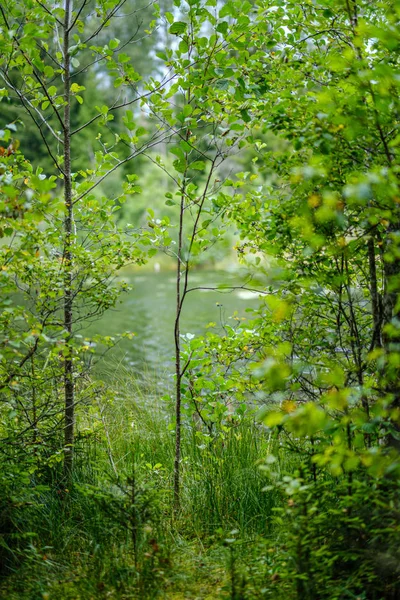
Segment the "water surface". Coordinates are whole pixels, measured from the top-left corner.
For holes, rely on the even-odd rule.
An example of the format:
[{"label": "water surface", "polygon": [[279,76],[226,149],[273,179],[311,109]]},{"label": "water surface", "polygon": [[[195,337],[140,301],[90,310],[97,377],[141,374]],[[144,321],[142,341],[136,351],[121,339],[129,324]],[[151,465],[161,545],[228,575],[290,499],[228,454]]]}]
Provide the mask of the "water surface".
[{"label": "water surface", "polygon": [[[132,288],[129,292],[125,292],[116,308],[110,310],[99,320],[92,324],[82,333],[87,337],[96,333],[113,336],[128,331],[135,332],[135,337],[130,340],[123,340],[104,357],[96,369],[98,375],[108,377],[116,370],[126,368],[138,373],[144,370],[151,370],[173,372],[174,350],[173,332],[175,313],[176,285],[173,272],[145,273],[138,273],[123,277]],[[221,331],[224,324],[232,322],[232,315],[246,316],[245,308],[257,306],[259,295],[239,287],[245,283],[245,276],[219,271],[198,271],[191,274],[189,288],[215,288],[219,286],[236,286],[240,289],[228,289],[216,291],[211,289],[199,289],[192,291],[187,295],[182,312],[181,333],[202,334],[210,322],[216,323],[216,329]]]}]

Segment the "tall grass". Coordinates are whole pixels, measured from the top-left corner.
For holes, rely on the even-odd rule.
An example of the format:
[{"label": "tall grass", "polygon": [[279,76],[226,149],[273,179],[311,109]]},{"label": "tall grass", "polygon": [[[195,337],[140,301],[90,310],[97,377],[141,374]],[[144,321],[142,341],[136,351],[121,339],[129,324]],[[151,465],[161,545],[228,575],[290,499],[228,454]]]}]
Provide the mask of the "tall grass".
[{"label": "tall grass", "polygon": [[[182,452],[182,518],[195,532],[209,533],[218,528],[238,528],[247,533],[264,532],[276,500],[273,495],[263,492],[265,478],[259,468],[259,463],[267,454],[271,444],[270,435],[265,428],[254,422],[252,417],[235,422],[223,432],[218,432],[206,445],[199,435],[199,422],[188,419],[183,429]],[[159,491],[164,493],[167,511],[170,499],[174,454],[174,433],[172,423],[173,412],[158,398],[159,390],[149,379],[137,381],[127,377],[117,381],[117,392],[107,409],[104,425],[112,442],[113,459],[118,471],[128,471],[133,457],[138,467],[147,473],[147,477],[156,481]]]},{"label": "tall grass", "polygon": [[[188,597],[191,584],[204,589],[204,598],[209,594],[207,581],[202,581],[205,563],[214,574],[214,582],[226,580],[227,554],[223,541],[233,529],[237,537],[248,540],[267,532],[277,497],[263,491],[265,480],[258,464],[267,452],[269,443],[268,433],[249,418],[238,421],[206,444],[200,442],[198,423],[188,420],[184,427],[182,451],[182,509],[178,517],[173,517],[172,494],[174,439],[171,410],[160,398],[159,377],[137,380],[121,372],[93,400],[91,408],[79,418],[80,436],[77,443],[75,478],[71,489],[65,489],[58,479],[57,467],[46,471],[39,488],[32,482],[32,504],[28,507],[15,508],[21,541],[14,571],[10,570],[0,585],[0,596],[11,599],[35,599],[56,597],[60,600],[110,597],[115,598]],[[210,552],[213,556],[212,564],[206,560]],[[226,593],[221,582],[221,598]]]}]

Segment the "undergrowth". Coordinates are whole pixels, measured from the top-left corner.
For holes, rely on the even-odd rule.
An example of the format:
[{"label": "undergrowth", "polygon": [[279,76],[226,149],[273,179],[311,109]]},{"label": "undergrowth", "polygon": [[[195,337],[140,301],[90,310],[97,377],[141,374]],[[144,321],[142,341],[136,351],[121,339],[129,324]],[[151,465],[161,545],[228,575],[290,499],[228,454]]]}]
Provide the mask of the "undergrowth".
[{"label": "undergrowth", "polygon": [[265,454],[270,440],[266,430],[249,419],[238,423],[222,436],[216,436],[207,448],[200,444],[196,435],[198,423],[187,423],[183,443],[182,510],[176,515],[171,511],[174,440],[169,409],[157,400],[157,390],[143,382],[130,381],[116,391],[102,393],[80,424],[80,436],[76,451],[76,465],[73,484],[65,489],[59,463],[35,471],[35,479],[27,477],[23,495],[14,495],[14,491],[22,488],[17,484],[3,493],[2,526],[8,519],[9,531],[3,537],[4,570],[0,591],[4,597],[13,600],[57,598],[61,600],[99,598],[231,598],[230,570],[231,552],[228,540],[233,536],[249,542],[268,531],[276,496],[272,493],[264,494],[265,477],[259,469],[259,461]]},{"label": "undergrowth", "polygon": [[182,499],[180,512],[174,513],[172,493],[174,446],[174,426],[171,408],[159,398],[159,386],[146,381],[129,380],[124,373],[123,381],[107,383],[78,423],[80,434],[76,448],[76,465],[72,485],[65,487],[60,461],[43,461],[33,469],[37,455],[24,460],[25,471],[15,469],[15,462],[4,462],[0,499],[1,551],[0,597],[9,600],[70,600],[167,598],[171,599],[294,600],[338,599],[395,600],[399,597],[400,557],[397,543],[399,530],[399,490],[397,477],[374,478],[362,472],[336,475],[315,467],[307,451],[307,439],[288,448],[282,435],[257,422],[252,411],[229,418],[207,441],[198,420],[186,419],[182,448]]}]

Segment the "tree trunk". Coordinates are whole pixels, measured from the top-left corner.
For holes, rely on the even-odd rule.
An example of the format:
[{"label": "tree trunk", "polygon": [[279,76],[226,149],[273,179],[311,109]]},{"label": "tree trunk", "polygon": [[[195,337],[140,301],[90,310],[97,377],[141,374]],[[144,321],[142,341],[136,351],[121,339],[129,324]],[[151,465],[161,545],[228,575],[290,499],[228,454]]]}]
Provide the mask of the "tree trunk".
[{"label": "tree trunk", "polygon": [[373,321],[373,333],[370,350],[371,350],[375,347],[382,347],[381,336],[381,318],[380,301],[377,283],[376,262],[374,238],[371,236],[368,240],[368,253],[369,265],[370,285],[371,305]]},{"label": "tree trunk", "polygon": [[72,276],[73,262],[72,250],[73,222],[72,186],[71,175],[71,144],[70,111],[71,98],[70,93],[70,66],[69,43],[69,32],[71,12],[71,0],[65,0],[64,41],[63,45],[64,59],[64,99],[65,103],[64,110],[64,198],[65,206],[63,262],[64,270],[64,327],[66,331],[66,350],[64,362],[65,425],[64,434],[64,473],[67,480],[71,478],[73,466],[73,453],[75,416],[74,412],[75,396],[72,348],[71,344],[72,336],[73,306]]},{"label": "tree trunk", "polygon": [[[392,353],[398,353],[400,346],[400,330],[399,325],[400,313],[397,307],[399,294],[400,282],[400,262],[397,258],[397,253],[398,249],[397,242],[392,236],[400,230],[400,220],[393,222],[387,233],[387,240],[385,249],[386,257],[384,261],[384,275],[385,279],[384,292],[382,306],[382,321],[383,327],[388,326],[388,331],[383,330],[383,343],[387,357],[384,376],[386,392],[392,397],[392,406],[396,408],[400,408],[400,383],[398,373],[398,369],[392,365],[390,358]],[[400,451],[400,428],[394,421],[393,426],[395,431],[388,436],[388,444]]]},{"label": "tree trunk", "polygon": [[177,266],[176,281],[176,313],[174,330],[175,350],[175,374],[176,382],[175,415],[176,420],[175,431],[175,448],[174,471],[174,512],[177,513],[180,506],[180,471],[181,449],[181,382],[182,378],[181,363],[180,330],[180,319],[182,307],[181,288],[182,252],[183,238],[183,224],[184,212],[185,194],[183,189],[181,198],[178,239]]}]

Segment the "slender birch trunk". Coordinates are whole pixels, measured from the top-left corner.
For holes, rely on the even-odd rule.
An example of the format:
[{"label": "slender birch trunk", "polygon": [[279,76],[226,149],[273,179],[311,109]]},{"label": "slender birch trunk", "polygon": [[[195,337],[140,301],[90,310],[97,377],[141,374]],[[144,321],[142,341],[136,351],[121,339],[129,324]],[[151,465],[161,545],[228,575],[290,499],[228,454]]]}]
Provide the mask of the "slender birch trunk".
[{"label": "slender birch trunk", "polygon": [[179,510],[180,504],[180,471],[181,449],[181,383],[182,379],[181,360],[180,325],[180,321],[182,306],[181,287],[182,267],[183,233],[183,229],[185,202],[185,192],[183,188],[181,197],[179,223],[177,258],[176,289],[176,314],[174,328],[175,352],[175,370],[176,386],[175,409],[175,417],[176,421],[175,430],[175,449],[174,472],[174,509],[175,513]]},{"label": "slender birch trunk", "polygon": [[75,396],[72,349],[71,345],[73,316],[73,300],[72,281],[73,259],[72,251],[73,237],[73,214],[71,168],[71,143],[70,110],[71,97],[70,92],[70,75],[69,32],[71,13],[71,0],[65,0],[64,38],[63,42],[64,64],[64,193],[65,212],[64,227],[64,250],[63,254],[64,276],[64,326],[66,333],[66,353],[64,363],[65,424],[64,435],[64,448],[65,452],[64,465],[65,476],[68,480],[72,476],[75,415]]}]

